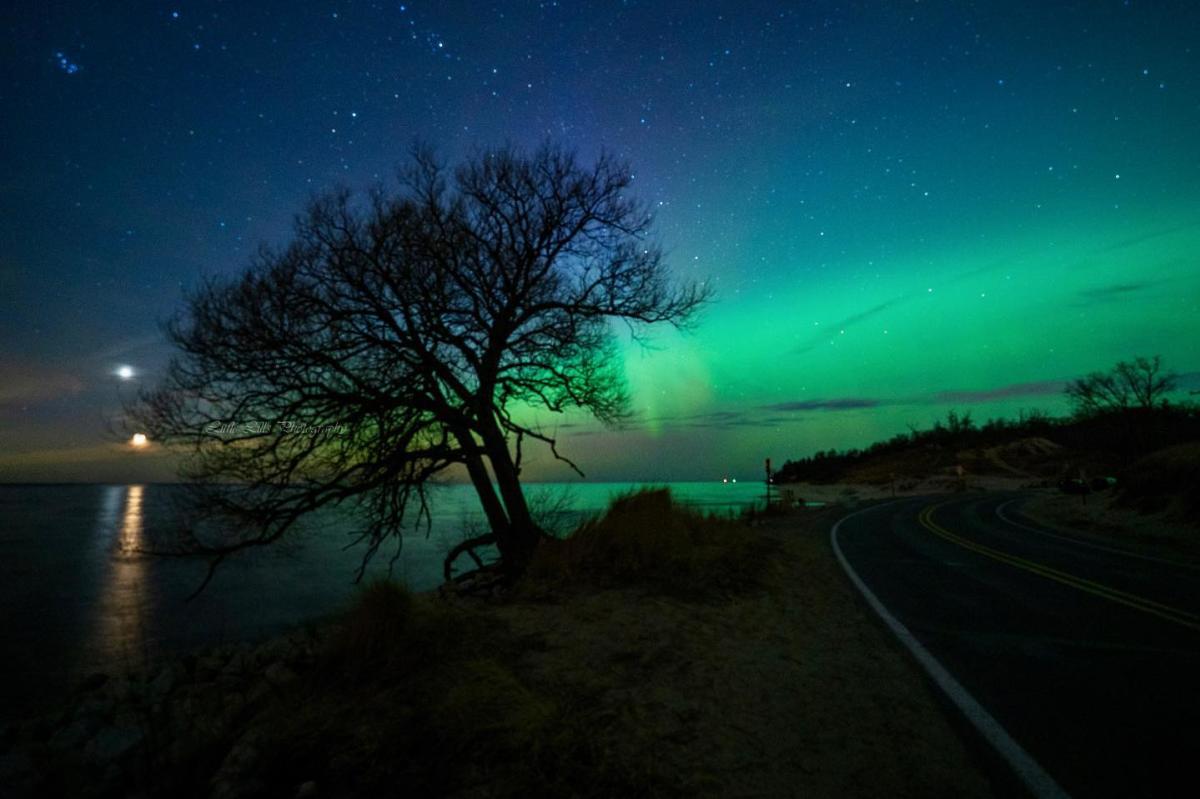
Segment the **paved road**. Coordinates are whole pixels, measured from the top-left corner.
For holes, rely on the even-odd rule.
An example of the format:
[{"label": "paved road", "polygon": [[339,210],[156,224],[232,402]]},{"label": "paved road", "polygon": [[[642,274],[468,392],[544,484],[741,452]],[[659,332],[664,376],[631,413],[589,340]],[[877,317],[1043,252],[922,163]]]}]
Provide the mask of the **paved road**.
[{"label": "paved road", "polygon": [[1200,565],[1134,555],[1095,540],[1055,535],[1020,515],[1021,495],[986,495],[908,499],[871,508],[842,522],[836,537],[846,560],[879,600],[1065,790],[1076,797],[1173,797],[1200,793]]}]

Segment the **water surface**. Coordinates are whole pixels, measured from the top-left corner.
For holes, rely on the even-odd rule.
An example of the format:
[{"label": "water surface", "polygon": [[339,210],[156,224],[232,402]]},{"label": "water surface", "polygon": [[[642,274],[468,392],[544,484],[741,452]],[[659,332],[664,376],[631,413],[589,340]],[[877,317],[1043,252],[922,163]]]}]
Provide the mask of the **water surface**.
[{"label": "water surface", "polygon": [[[363,549],[345,547],[356,530],[350,517],[331,512],[311,521],[289,546],[260,549],[226,560],[204,592],[187,601],[206,573],[206,562],[196,559],[150,557],[136,551],[169,539],[181,527],[180,486],[153,485],[0,485],[0,717],[41,705],[79,677],[98,671],[113,673],[141,667],[163,653],[215,643],[253,639],[334,612],[351,597]],[[392,574],[415,590],[427,590],[440,583],[443,557],[464,535],[482,533],[482,517],[470,486],[443,486],[433,491],[433,527],[408,533]],[[761,498],[760,484],[671,483],[676,498],[708,512],[735,512]],[[631,489],[631,483],[538,484],[529,488],[534,500],[567,496],[571,510],[563,525],[603,508],[614,494]],[[385,547],[366,571],[366,578],[387,575],[391,551]]]}]

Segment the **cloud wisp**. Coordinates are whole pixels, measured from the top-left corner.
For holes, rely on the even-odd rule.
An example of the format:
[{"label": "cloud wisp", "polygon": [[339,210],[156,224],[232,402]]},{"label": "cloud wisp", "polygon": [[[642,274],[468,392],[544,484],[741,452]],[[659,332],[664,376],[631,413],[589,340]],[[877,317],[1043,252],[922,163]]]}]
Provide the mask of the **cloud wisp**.
[{"label": "cloud wisp", "polygon": [[[853,314],[828,326],[826,330],[842,331],[855,325],[870,319],[904,302],[906,298],[901,296],[878,304],[860,312]],[[828,340],[829,334],[821,333],[806,344],[800,346],[794,350],[795,355],[811,351]]]},{"label": "cloud wisp", "polygon": [[0,406],[19,406],[36,404],[78,394],[87,387],[77,374],[69,370],[56,367],[26,362],[0,362]]},{"label": "cloud wisp", "polygon": [[[620,427],[627,431],[647,431],[652,427],[659,432],[702,429],[721,430],[778,428],[802,422],[807,414],[822,414],[864,411],[887,407],[970,406],[1024,398],[1053,397],[1062,393],[1068,381],[1058,379],[1013,383],[978,389],[946,389],[927,394],[903,397],[880,397],[850,396],[784,401],[757,406],[747,411],[723,410],[683,415],[630,418]],[[573,427],[567,434],[572,437],[593,436],[605,431],[585,424]],[[1189,388],[1193,382],[1200,386],[1200,373],[1189,373],[1180,378],[1181,388]]]},{"label": "cloud wisp", "polygon": [[1178,232],[1191,229],[1191,225],[1175,225],[1116,241],[1100,249],[1099,252],[1113,252],[1131,248],[1148,241],[1171,235]]},{"label": "cloud wisp", "polygon": [[934,403],[955,403],[974,404],[1023,397],[1051,396],[1061,393],[1067,384],[1064,380],[1049,380],[1018,383],[981,390],[947,390],[936,393],[929,400]]},{"label": "cloud wisp", "polygon": [[841,411],[865,409],[879,407],[885,402],[877,399],[854,397],[844,398],[824,399],[783,402],[762,406],[762,410],[777,412],[833,411]]},{"label": "cloud wisp", "polygon": [[1131,294],[1137,293],[1148,289],[1158,284],[1161,281],[1137,281],[1139,282],[1116,283],[1076,291],[1076,304],[1085,305],[1100,302],[1105,302],[1124,298]]},{"label": "cloud wisp", "polygon": [[[793,354],[803,354],[809,352],[830,341],[831,337],[828,331],[835,331],[835,335],[876,317],[895,308],[915,301],[926,296],[927,292],[920,291],[902,294],[858,312],[825,326],[823,331],[814,336],[808,343],[799,346],[793,350]],[[939,280],[938,285],[943,288],[956,285],[976,277],[996,271],[1008,265],[1008,261],[1002,260],[967,270],[946,278]]]},{"label": "cloud wisp", "polygon": [[846,397],[782,402],[761,406],[760,410],[786,413],[809,412],[831,412],[861,410],[889,406],[956,404],[978,404],[1025,397],[1041,397],[1057,395],[1062,392],[1067,384],[1066,380],[1043,380],[1008,384],[984,389],[945,389],[928,395],[894,398]]}]

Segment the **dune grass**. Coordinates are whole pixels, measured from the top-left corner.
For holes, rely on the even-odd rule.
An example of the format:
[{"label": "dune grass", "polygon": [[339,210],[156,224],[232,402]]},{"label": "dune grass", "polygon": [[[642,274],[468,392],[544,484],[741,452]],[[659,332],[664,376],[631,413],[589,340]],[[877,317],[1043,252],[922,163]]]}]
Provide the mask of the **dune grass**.
[{"label": "dune grass", "polygon": [[760,586],[771,561],[772,543],[738,520],[702,514],[674,502],[668,488],[650,488],[616,497],[604,514],[583,524],[566,538],[545,540],[540,544],[527,573],[529,587],[570,584],[582,580],[602,585],[641,584],[657,590],[711,598]]}]

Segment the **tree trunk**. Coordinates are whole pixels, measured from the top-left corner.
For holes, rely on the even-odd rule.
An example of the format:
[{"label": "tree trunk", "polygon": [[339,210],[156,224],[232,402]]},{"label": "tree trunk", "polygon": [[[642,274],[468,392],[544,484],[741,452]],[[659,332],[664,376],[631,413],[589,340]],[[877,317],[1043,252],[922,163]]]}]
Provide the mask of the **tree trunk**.
[{"label": "tree trunk", "polygon": [[[497,496],[490,477],[481,455],[472,453],[467,456],[465,462],[469,476],[476,491],[491,530],[499,539],[505,536],[510,525],[509,519]],[[455,429],[454,434],[460,445],[465,450],[474,449],[477,445],[470,433],[463,429]]]},{"label": "tree trunk", "polygon": [[[493,542],[499,550],[502,570],[511,577],[519,576],[533,550],[525,544],[528,526],[518,527],[499,499],[481,454],[477,452],[478,445],[471,433],[462,427],[453,431],[461,447],[468,452],[465,459],[466,466],[491,530],[491,535],[479,537],[462,543],[449,552],[443,564],[445,578],[450,581],[453,561],[465,552],[475,560],[481,571],[484,567],[474,552],[474,547]],[[525,511],[524,518],[528,519],[528,511],[522,500],[520,507]]]},{"label": "tree trunk", "polygon": [[481,422],[483,442],[509,522],[508,551],[502,546],[501,551],[506,570],[512,575],[519,575],[524,569],[532,555],[541,534],[530,513],[507,441],[499,428],[491,418],[489,412],[489,417]]}]

